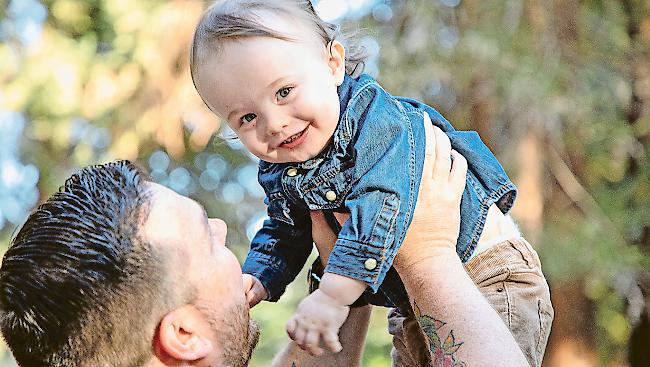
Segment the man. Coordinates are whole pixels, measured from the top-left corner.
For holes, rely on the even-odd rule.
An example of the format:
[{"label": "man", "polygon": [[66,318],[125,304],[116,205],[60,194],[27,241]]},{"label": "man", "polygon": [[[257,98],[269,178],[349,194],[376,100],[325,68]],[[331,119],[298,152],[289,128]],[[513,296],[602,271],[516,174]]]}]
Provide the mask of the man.
[{"label": "man", "polygon": [[[0,328],[17,361],[24,366],[131,366],[150,365],[245,366],[258,337],[257,328],[250,321],[242,284],[241,269],[235,257],[225,246],[226,226],[220,219],[208,219],[202,207],[195,202],[149,180],[130,162],[119,161],[104,165],[85,168],[67,180],[62,190],[51,197],[31,215],[13,240],[0,269]],[[456,329],[456,344],[465,343],[453,356],[466,363],[490,361],[488,353],[500,353],[501,359],[494,365],[525,365],[523,355],[499,318],[466,275],[454,250],[459,221],[458,210],[464,177],[464,160],[457,159],[450,174],[449,151],[430,153],[424,167],[435,174],[423,180],[423,185],[436,185],[439,189],[420,198],[413,225],[395,263],[422,316],[434,315]],[[290,346],[278,359],[277,363],[307,365],[318,360]],[[341,355],[322,357],[321,362],[334,358],[350,361],[337,365],[357,366],[361,348],[346,347]],[[433,279],[420,279],[417,274],[421,266],[435,266],[441,269],[440,276]],[[341,332],[353,334],[359,312],[355,311]],[[448,139],[437,129],[434,140],[448,149]],[[442,302],[429,302],[433,291]],[[450,277],[455,279],[454,287],[446,286]]]},{"label": "man", "polygon": [[129,162],[119,161],[100,166],[87,167],[67,180],[61,192],[55,194],[33,213],[19,232],[5,255],[0,273],[3,334],[19,363],[28,366],[46,365],[69,366],[132,366],[143,365],[156,358],[165,363],[174,360],[208,358],[226,365],[240,366],[245,364],[257,337],[257,330],[249,324],[248,309],[243,295],[241,271],[236,258],[224,245],[226,226],[220,219],[208,219],[201,205],[162,186],[148,181],[145,175]]}]

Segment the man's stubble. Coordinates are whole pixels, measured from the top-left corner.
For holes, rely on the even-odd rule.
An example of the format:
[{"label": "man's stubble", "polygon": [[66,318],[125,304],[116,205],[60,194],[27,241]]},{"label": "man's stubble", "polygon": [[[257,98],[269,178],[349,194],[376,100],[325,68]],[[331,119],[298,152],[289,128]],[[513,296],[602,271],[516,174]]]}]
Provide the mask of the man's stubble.
[{"label": "man's stubble", "polygon": [[260,333],[258,324],[249,317],[249,308],[245,306],[233,306],[223,314],[227,317],[218,317],[211,307],[201,307],[200,309],[204,314],[218,338],[222,352],[221,359],[224,363],[223,367],[244,367],[248,365],[253,351],[259,340]]}]

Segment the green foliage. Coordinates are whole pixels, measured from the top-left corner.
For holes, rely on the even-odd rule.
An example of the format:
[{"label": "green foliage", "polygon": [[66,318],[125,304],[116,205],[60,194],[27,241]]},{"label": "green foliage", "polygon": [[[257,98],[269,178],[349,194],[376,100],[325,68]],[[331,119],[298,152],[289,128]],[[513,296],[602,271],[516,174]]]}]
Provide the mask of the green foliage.
[{"label": "green foliage", "polygon": [[[423,100],[435,106],[458,127],[478,130],[514,178],[541,163],[538,182],[543,208],[536,244],[542,258],[545,272],[553,285],[560,286],[566,281],[583,279],[602,285],[602,291],[591,298],[596,304],[597,340],[602,355],[614,361],[624,354],[630,327],[624,308],[626,292],[615,284],[622,274],[633,275],[648,268],[650,261],[650,165],[648,159],[650,140],[650,96],[647,91],[650,80],[647,61],[650,54],[650,1],[499,2],[465,0],[455,9],[420,1],[395,2],[393,20],[383,23],[368,19],[365,24],[380,42],[379,79],[387,90]],[[537,161],[531,162],[516,154],[518,145],[531,131],[539,143]],[[529,199],[529,193],[520,192],[519,205]],[[632,109],[636,103],[642,106],[635,117]],[[451,33],[453,37],[446,41],[440,37]]]}]

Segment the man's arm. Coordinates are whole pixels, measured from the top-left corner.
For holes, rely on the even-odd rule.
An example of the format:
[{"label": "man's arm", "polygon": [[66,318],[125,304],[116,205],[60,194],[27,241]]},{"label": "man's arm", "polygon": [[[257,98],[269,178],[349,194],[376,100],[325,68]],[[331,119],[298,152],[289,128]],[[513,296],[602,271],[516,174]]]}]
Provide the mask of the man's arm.
[{"label": "man's arm", "polygon": [[[416,310],[420,324],[429,338],[433,358],[452,358],[458,365],[477,366],[526,366],[527,362],[512,335],[466,273],[455,250],[460,223],[460,202],[465,183],[466,163],[463,157],[454,152],[454,170],[451,169],[449,140],[438,128],[429,129],[432,125],[425,114],[425,122],[427,137],[427,151],[416,210],[405,239],[397,254],[394,264],[406,287]],[[338,355],[327,354],[321,357],[313,357],[293,343],[289,344],[274,361],[274,366],[331,366],[358,366],[363,348],[370,311],[368,305],[368,314],[364,323],[346,322],[341,330],[341,340],[344,350]],[[336,239],[332,234],[328,240],[323,232],[321,236],[331,243]],[[361,308],[351,310],[349,320],[354,312],[366,312]],[[342,223],[348,218],[343,214],[338,220]],[[329,255],[321,250],[321,257]],[[315,226],[319,219],[312,218]],[[323,222],[322,228],[328,228]]]},{"label": "man's arm", "polygon": [[461,194],[464,188],[467,163],[463,157],[454,151],[453,169],[449,158],[451,150],[449,139],[437,127],[434,131],[427,131],[427,154],[420,191],[413,222],[396,257],[394,265],[406,287],[419,323],[428,338],[432,358],[435,365],[500,366],[528,366],[527,362],[512,335],[495,311],[483,296],[465,271],[455,249],[456,240],[459,232]]},{"label": "man's arm", "polygon": [[[441,248],[436,256],[402,268],[401,276],[409,293],[418,322],[427,336],[434,365],[527,366],[527,362],[509,330],[479,291],[464,270],[456,252],[450,248],[447,254]],[[456,362],[451,364],[437,363],[449,360]]]}]

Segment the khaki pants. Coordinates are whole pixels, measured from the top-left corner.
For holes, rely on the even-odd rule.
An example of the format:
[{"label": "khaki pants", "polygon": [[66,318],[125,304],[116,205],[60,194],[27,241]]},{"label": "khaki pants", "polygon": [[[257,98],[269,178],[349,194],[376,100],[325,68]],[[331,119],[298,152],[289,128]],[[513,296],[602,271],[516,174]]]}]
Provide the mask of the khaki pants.
[{"label": "khaki pants", "polygon": [[[531,366],[541,366],[554,314],[550,299],[549,287],[542,272],[538,255],[528,242],[521,238],[502,242],[480,253],[465,264],[466,271],[488,301],[500,316],[513,335]],[[393,337],[393,348],[391,352],[394,367],[416,366],[431,366],[431,361],[426,340],[412,312],[403,316],[397,309],[393,309],[388,316],[389,332]]]}]

